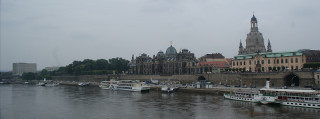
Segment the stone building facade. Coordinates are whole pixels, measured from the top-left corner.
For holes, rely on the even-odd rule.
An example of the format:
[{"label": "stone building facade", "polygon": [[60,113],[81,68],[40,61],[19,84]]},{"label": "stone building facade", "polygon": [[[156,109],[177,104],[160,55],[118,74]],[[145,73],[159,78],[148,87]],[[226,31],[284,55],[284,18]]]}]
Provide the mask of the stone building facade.
[{"label": "stone building facade", "polygon": [[192,74],[196,73],[197,60],[193,53],[186,49],[183,49],[178,53],[175,48],[172,45],[167,48],[166,52],[160,51],[155,55],[151,58],[147,54],[143,54],[135,58],[132,55],[132,59],[131,62],[127,65],[129,65],[129,69],[128,73],[131,74],[151,75],[152,74],[163,75],[184,74]]},{"label": "stone building facade", "polygon": [[236,69],[236,71],[240,71],[259,72],[266,72],[279,71],[290,70],[288,71],[297,70],[301,70],[303,67],[303,65],[306,61],[306,57],[303,53],[299,52],[275,52],[273,53],[259,53],[243,55],[239,55],[235,56],[232,60],[232,69]]},{"label": "stone building facade", "polygon": [[241,41],[240,42],[239,48],[238,55],[250,54],[255,53],[259,53],[272,52],[270,40],[268,40],[268,42],[267,51],[264,44],[264,39],[262,35],[262,33],[260,33],[258,29],[258,25],[257,18],[253,15],[250,22],[251,24],[250,31],[247,35],[246,42],[246,47],[244,48]]}]

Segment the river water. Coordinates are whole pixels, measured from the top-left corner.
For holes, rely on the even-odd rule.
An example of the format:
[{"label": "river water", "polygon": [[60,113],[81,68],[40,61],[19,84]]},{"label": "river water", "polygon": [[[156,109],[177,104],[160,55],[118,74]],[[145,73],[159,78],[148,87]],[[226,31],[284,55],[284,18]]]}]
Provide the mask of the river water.
[{"label": "river water", "polygon": [[263,105],[252,103],[228,100],[223,99],[223,96],[219,95],[178,92],[171,94],[162,94],[161,92],[153,91],[147,93],[120,91],[116,91],[102,90],[97,87],[80,87],[70,86],[44,87],[32,85],[12,84],[14,85],[0,85],[0,119],[139,119],[167,119],[210,119],[214,118],[219,119],[224,119],[269,118],[311,118],[320,119],[320,109],[304,108],[273,105]]}]

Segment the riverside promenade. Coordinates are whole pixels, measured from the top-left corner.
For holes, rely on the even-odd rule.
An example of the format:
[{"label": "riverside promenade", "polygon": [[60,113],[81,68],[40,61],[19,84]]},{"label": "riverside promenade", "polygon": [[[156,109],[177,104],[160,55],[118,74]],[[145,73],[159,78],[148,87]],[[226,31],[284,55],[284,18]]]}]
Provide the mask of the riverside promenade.
[{"label": "riverside promenade", "polygon": [[[206,88],[179,88],[178,92],[196,93],[203,94],[214,94],[223,95],[223,93],[226,93],[236,91],[243,91],[245,92],[256,91],[261,88],[246,88],[230,87],[216,86],[218,87]],[[62,85],[77,86],[79,82],[78,82],[63,81],[59,83]],[[161,85],[154,85],[156,86],[151,86],[151,90],[154,91],[161,91]],[[90,82],[90,87],[98,87],[99,85],[99,83],[97,82]]]}]

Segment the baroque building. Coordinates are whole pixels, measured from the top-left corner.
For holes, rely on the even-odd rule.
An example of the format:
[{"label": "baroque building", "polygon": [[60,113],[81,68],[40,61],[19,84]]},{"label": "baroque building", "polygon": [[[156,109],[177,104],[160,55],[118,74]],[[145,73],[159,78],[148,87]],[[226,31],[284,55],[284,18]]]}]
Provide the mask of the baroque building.
[{"label": "baroque building", "polygon": [[196,70],[197,63],[196,56],[195,58],[194,53],[192,53],[187,49],[183,49],[179,51],[179,54],[177,51],[171,44],[167,49],[165,53],[163,51],[159,51],[156,56],[155,54],[152,58],[147,55],[148,54],[143,54],[135,58],[132,55],[132,58],[128,65],[129,65],[129,74],[136,74],[149,75],[153,74],[162,75],[185,74],[191,74],[196,73],[197,69]]},{"label": "baroque building", "polygon": [[251,24],[250,31],[247,35],[246,42],[246,47],[244,48],[241,41],[240,42],[239,48],[238,55],[250,54],[255,53],[259,53],[272,52],[270,40],[268,40],[268,42],[267,51],[264,44],[264,39],[262,35],[262,33],[260,33],[258,29],[258,25],[257,18],[253,15],[250,22]]},{"label": "baroque building", "polygon": [[233,70],[238,71],[259,72],[264,72],[283,71],[287,71],[300,70],[303,68],[303,64],[306,63],[306,57],[303,53],[298,51],[293,51],[295,52],[288,52],[260,53],[243,55],[239,55],[235,56],[232,60],[232,66]]}]

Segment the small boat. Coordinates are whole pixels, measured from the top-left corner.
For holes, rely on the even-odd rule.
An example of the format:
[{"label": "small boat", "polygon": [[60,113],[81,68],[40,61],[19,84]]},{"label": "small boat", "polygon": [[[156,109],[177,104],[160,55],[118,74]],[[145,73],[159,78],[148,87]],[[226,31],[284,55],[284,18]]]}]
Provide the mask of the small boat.
[{"label": "small boat", "polygon": [[120,80],[117,87],[115,87],[115,90],[119,90],[132,91],[140,92],[145,91],[149,91],[151,87],[146,85],[144,82],[141,82],[137,80],[136,81],[130,80]]},{"label": "small boat", "polygon": [[102,81],[99,86],[99,87],[103,89],[107,89],[110,90],[108,89],[112,90],[116,89],[118,86],[119,81],[117,81],[113,79],[109,80],[111,81]]},{"label": "small boat", "polygon": [[88,82],[80,82],[77,84],[81,87],[84,87],[89,86],[90,83]]},{"label": "small boat", "polygon": [[171,86],[167,85],[164,85],[161,87],[161,91],[165,93],[169,93],[177,91],[179,88],[179,86],[175,85],[169,85]]},{"label": "small boat", "polygon": [[45,86],[47,84],[44,82],[40,82],[36,85],[39,86]]},{"label": "small boat", "polygon": [[165,92],[170,92],[170,88],[166,85],[164,85],[161,87],[161,91],[167,93]]}]

